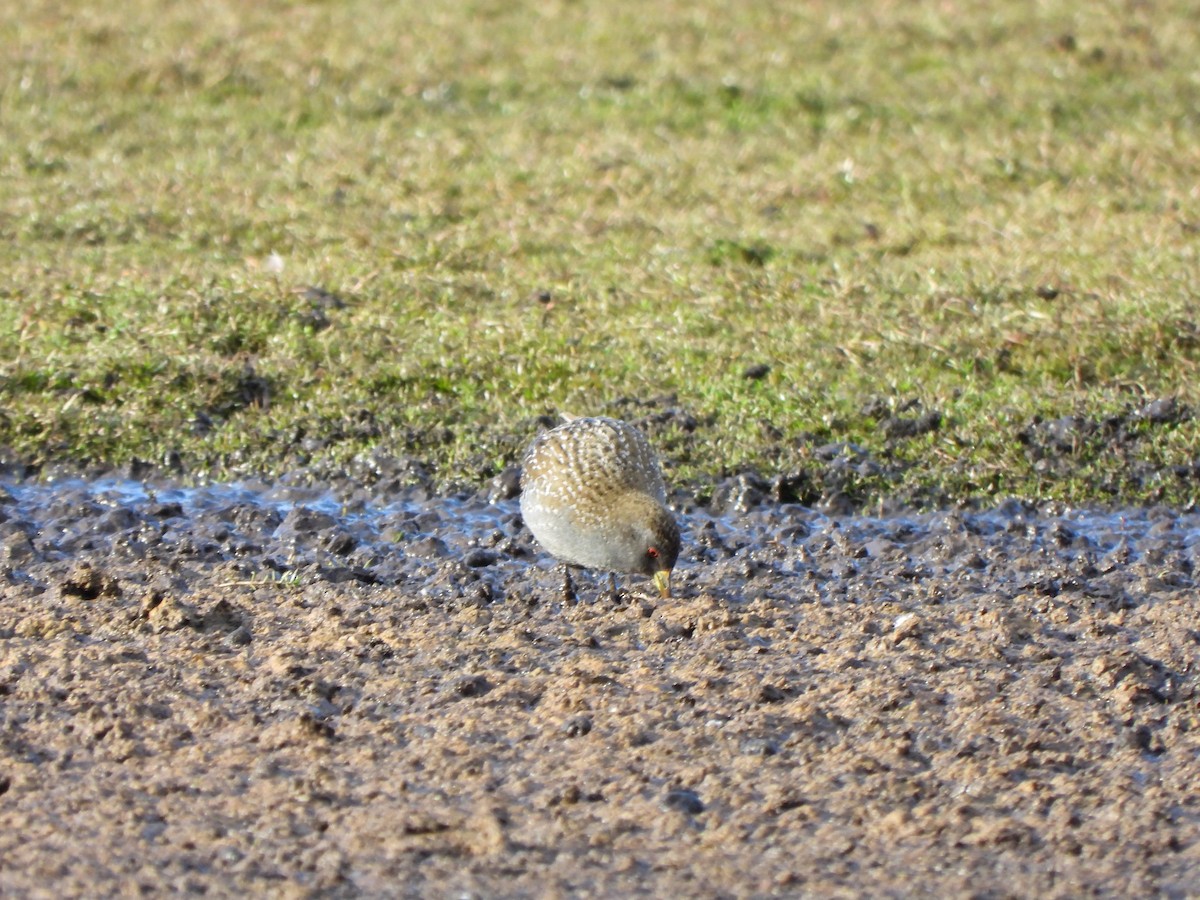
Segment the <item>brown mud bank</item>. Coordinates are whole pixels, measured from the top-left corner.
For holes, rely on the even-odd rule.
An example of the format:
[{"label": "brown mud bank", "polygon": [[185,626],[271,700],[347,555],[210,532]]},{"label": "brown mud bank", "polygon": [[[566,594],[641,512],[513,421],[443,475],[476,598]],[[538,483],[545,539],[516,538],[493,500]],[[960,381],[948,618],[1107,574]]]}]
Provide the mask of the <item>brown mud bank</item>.
[{"label": "brown mud bank", "polygon": [[1200,891],[1200,633],[1195,576],[1200,517],[1161,509],[1106,513],[1007,505],[987,512],[830,517],[796,505],[765,504],[719,517],[678,496],[686,535],[674,598],[662,601],[631,580],[614,601],[602,580],[580,580],[582,603],[563,604],[555,573],[530,540],[511,499],[439,498],[420,488],[313,490],[274,483],[191,490],[117,482],[41,485],[9,479],[0,495],[0,894],[17,897],[190,893],[284,896],[1196,896]]}]

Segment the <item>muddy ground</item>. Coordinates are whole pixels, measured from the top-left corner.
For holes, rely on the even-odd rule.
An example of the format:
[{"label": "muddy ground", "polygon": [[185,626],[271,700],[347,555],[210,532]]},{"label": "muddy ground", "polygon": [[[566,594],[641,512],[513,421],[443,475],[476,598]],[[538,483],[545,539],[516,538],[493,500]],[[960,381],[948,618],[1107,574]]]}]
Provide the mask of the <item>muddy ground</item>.
[{"label": "muddy ground", "polygon": [[961,896],[965,897],[1200,896],[1200,630],[1196,586],[1200,517],[1164,509],[1106,512],[1022,507],[866,518],[765,501],[735,481],[704,507],[678,493],[687,545],[668,601],[628,578],[614,599],[605,579],[579,578],[581,603],[563,603],[559,575],[521,526],[510,477],[482,493],[441,499],[400,472],[371,485],[246,484],[191,490],[119,480],[36,482],[8,472],[0,499],[0,895],[45,897],[188,893],[228,896]]}]

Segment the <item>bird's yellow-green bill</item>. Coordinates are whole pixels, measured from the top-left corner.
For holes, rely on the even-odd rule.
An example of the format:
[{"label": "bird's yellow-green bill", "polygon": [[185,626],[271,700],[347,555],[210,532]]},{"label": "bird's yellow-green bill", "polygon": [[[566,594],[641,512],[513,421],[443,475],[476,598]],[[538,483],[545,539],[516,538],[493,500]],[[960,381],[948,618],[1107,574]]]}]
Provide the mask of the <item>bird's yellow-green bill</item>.
[{"label": "bird's yellow-green bill", "polygon": [[653,575],[653,581],[663,598],[670,598],[670,588],[669,583],[670,575],[669,571],[664,570],[660,570]]}]

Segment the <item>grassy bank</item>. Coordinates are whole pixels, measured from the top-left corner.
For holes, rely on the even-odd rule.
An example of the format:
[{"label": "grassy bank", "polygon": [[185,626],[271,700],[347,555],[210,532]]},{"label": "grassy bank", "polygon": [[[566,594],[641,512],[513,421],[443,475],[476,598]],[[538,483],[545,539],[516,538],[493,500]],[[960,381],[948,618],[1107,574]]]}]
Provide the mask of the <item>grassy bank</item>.
[{"label": "grassy bank", "polygon": [[817,466],[828,443],[851,442],[880,464],[851,488],[864,494],[926,490],[953,497],[1007,494],[1087,500],[1191,502],[1200,440],[1196,306],[1200,216],[1200,35],[1188,4],[940,3],[777,4],[570,2],[168,4],[138,0],[106,12],[87,4],[5,5],[0,13],[0,172],[0,444],[25,460],[158,460],[175,450],[189,468],[278,470],[317,459],[336,463],[375,449],[429,458],[445,477],[478,480],[513,460],[543,412],[639,414],[622,397],[680,411],[656,435],[679,480],[753,467],[772,474]]}]

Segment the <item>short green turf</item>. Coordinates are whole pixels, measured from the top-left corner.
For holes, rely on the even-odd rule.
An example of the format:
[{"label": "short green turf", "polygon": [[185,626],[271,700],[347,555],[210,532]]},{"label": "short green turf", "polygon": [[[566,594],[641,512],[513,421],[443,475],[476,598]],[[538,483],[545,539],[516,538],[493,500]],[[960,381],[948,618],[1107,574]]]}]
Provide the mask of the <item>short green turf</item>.
[{"label": "short green turf", "polygon": [[[1194,502],[1198,443],[1200,184],[1200,34],[1191,3],[1066,2],[633,2],[629,0],[193,3],[3,4],[0,19],[0,446],[21,460],[114,463],[178,455],[188,469],[220,476],[389,453],[427,458],[445,481],[479,482],[515,461],[539,414],[629,412],[628,397],[695,418],[695,432],[659,435],[674,480],[702,479],[748,468],[768,474],[804,471],[822,445],[849,441],[886,468],[857,486],[864,499],[897,491],[954,499],[1018,496],[1083,502]],[[1030,448],[1037,424],[1071,415],[1092,425],[1051,461]],[[941,427],[908,438],[888,433],[883,418],[938,411]],[[1172,416],[1141,415],[1154,400],[1175,400]]]}]

